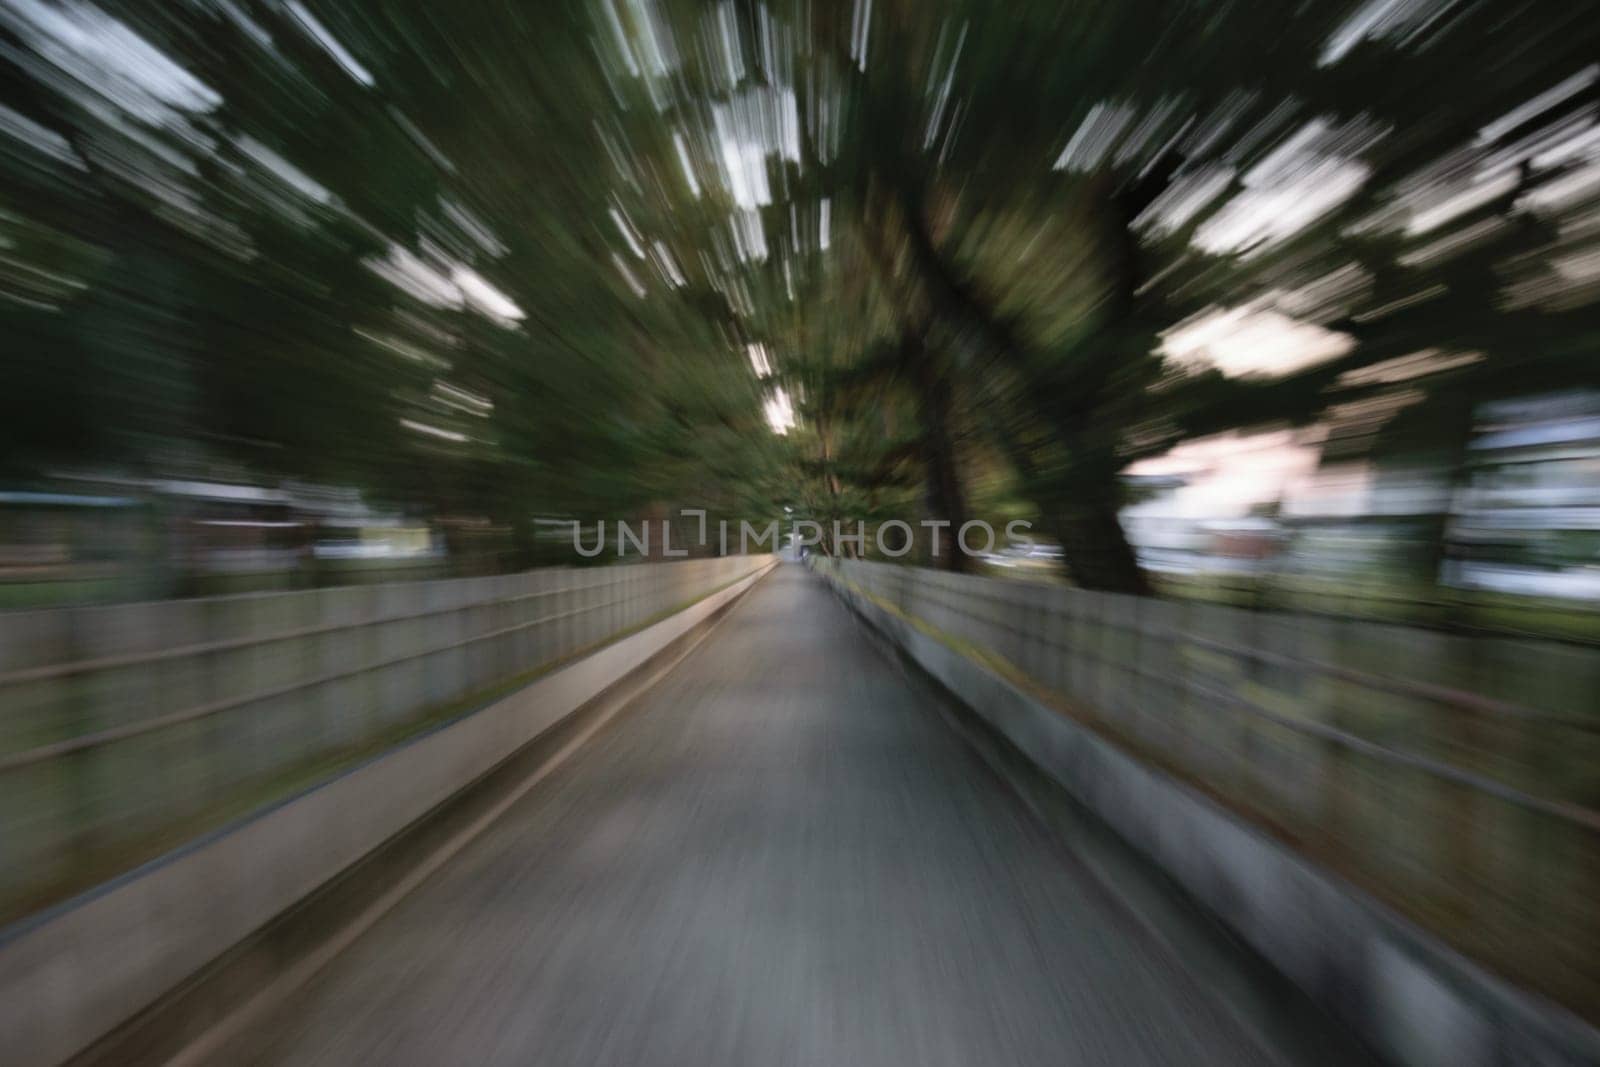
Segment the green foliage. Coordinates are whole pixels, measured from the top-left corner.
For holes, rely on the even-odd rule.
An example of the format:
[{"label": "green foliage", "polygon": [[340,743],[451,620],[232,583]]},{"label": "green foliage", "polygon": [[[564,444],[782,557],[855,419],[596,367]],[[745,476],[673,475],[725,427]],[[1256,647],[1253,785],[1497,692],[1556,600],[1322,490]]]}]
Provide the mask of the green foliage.
[{"label": "green foliage", "polygon": [[[1596,326],[1585,258],[1594,256],[1592,159],[1594,23],[1564,5],[1197,2],[977,3],[598,0],[541,5],[187,0],[158,4],[12,1],[0,25],[15,62],[0,76],[11,123],[0,162],[3,316],[13,347],[0,421],[0,453],[14,473],[66,464],[156,474],[234,472],[356,485],[417,512],[526,524],[536,517],[653,514],[677,504],[759,516],[787,503],[823,520],[894,516],[997,519],[1025,512],[1064,546],[1076,582],[1137,592],[1146,584],[1118,523],[1127,465],[1197,436],[1273,422],[1343,426],[1362,404],[1418,410],[1345,451],[1460,453],[1474,403],[1507,390],[1581,383]],[[1174,329],[1223,310],[1267,311],[1348,342],[1319,361],[1237,374],[1163,350]],[[100,68],[63,59],[61,19],[103,46]]]}]

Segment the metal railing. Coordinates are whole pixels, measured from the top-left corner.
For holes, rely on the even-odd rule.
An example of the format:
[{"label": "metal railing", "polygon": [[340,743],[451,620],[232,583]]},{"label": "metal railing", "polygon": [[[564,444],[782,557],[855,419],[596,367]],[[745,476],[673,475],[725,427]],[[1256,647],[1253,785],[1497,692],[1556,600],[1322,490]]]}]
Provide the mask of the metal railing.
[{"label": "metal railing", "polygon": [[546,569],[511,575],[0,614],[0,918],[16,916],[127,867],[230,816],[242,814],[496,691],[692,602],[760,568],[770,557],[736,556],[586,569]]},{"label": "metal railing", "polygon": [[1567,1000],[1600,992],[1600,763],[1600,650],[1555,642],[1454,634],[1372,622],[1254,611],[1214,604],[1134,597],[861,561],[819,561],[818,567],[941,638],[980,658],[1134,754],[1164,769],[1369,889],[1478,957]]}]

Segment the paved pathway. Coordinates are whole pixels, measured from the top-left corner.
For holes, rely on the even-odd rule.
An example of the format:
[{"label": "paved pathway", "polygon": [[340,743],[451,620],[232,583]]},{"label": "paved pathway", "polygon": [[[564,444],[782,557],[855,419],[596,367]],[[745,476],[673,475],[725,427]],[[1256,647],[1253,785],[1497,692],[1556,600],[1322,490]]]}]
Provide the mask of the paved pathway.
[{"label": "paved pathway", "polygon": [[241,1042],[261,1063],[424,1065],[490,1064],[870,1067],[874,1065],[1246,1065],[1292,1061],[1264,1050],[1210,992],[1122,913],[942,719],[928,690],[910,684],[815,578],[787,564],[754,588],[701,647]]}]

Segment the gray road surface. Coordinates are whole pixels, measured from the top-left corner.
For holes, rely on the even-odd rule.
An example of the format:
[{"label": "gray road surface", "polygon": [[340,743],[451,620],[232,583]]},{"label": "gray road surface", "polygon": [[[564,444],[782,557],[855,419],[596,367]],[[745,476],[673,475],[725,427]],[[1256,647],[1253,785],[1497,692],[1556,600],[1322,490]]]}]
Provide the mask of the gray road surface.
[{"label": "gray road surface", "polygon": [[815,1065],[1038,1065],[1249,1064],[1295,1062],[1241,1025],[1200,971],[1142,932],[929,705],[937,698],[907,680],[820,583],[797,566],[786,564],[755,588],[689,658],[228,1052],[227,1061],[294,1064]]}]

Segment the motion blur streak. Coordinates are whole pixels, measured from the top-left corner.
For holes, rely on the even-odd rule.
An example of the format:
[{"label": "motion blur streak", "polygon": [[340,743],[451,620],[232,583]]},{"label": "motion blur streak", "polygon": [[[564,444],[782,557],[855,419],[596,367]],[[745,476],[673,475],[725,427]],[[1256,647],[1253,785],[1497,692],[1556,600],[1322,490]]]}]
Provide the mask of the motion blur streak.
[{"label": "motion blur streak", "polygon": [[[1126,932],[1151,923],[1138,906],[1097,899],[1049,815],[1015,805],[929,709],[945,705],[867,648],[823,585],[867,602],[1163,775],[1413,929],[1467,970],[1586,1033],[1600,1014],[1600,40],[1592,9],[1548,0],[475,0],[0,0],[0,924],[0,993],[10,946],[156,859],[258,815],[723,593],[765,564],[714,531],[801,527],[822,533],[744,602],[748,632],[721,634],[489,834],[504,847],[455,864],[305,993],[299,1020],[244,1053],[295,1060],[661,1062],[1172,1062],[1300,1059],[1352,1028],[1389,1058],[1489,1063],[1495,1016],[1448,978],[1427,986],[1456,1045],[1361,1025],[1399,986],[1353,992],[1331,971],[1275,1007],[1208,988],[1204,966],[1257,973],[1229,952],[1182,965]],[[899,530],[1009,529],[1033,534],[978,553],[900,544]],[[618,552],[577,552],[573,531],[614,529]],[[97,1033],[38,1040],[74,1052]]]}]

